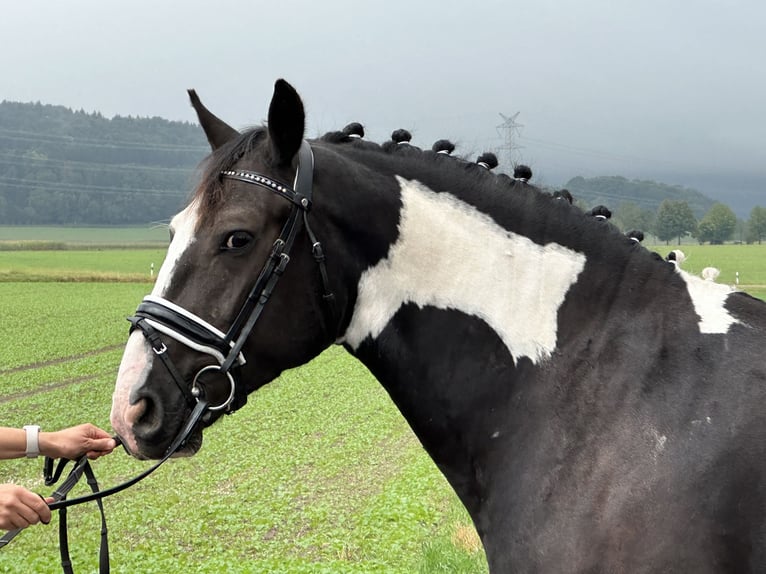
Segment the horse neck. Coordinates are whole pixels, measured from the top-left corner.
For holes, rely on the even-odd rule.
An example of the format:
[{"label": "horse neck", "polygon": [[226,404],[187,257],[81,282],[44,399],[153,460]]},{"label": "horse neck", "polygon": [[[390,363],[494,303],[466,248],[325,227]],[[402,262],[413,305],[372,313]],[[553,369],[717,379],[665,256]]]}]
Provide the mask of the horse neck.
[{"label": "horse neck", "polygon": [[[339,340],[368,367],[386,389],[419,438],[470,509],[480,498],[476,474],[481,472],[481,456],[496,429],[496,417],[505,417],[519,377],[534,376],[535,367],[552,354],[558,342],[559,312],[584,269],[588,254],[566,245],[560,230],[575,222],[588,226],[569,206],[540,201],[539,191],[486,188],[484,194],[434,192],[428,170],[407,172],[405,177],[394,178],[395,166],[349,164],[341,176],[349,179],[333,189],[347,196],[337,199],[328,216],[335,222],[331,252],[343,253],[345,264],[336,271],[344,276],[345,332]],[[614,279],[603,273],[592,283],[602,294],[618,290],[621,271]],[[576,298],[587,302],[592,293],[576,292]],[[601,229],[604,241],[620,238]],[[375,158],[378,164],[386,162],[385,156]],[[582,321],[590,321],[587,310]]]}]

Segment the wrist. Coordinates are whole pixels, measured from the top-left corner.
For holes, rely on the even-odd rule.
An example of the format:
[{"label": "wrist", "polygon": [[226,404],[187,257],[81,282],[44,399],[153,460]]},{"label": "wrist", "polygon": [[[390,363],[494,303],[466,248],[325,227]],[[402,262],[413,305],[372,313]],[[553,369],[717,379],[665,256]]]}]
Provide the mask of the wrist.
[{"label": "wrist", "polygon": [[35,458],[41,454],[39,441],[40,429],[39,425],[27,425],[23,427],[26,434],[26,443],[25,454],[27,458]]},{"label": "wrist", "polygon": [[54,452],[54,432],[43,432],[41,431],[38,436],[38,440],[40,456],[45,456],[53,458],[57,458]]}]

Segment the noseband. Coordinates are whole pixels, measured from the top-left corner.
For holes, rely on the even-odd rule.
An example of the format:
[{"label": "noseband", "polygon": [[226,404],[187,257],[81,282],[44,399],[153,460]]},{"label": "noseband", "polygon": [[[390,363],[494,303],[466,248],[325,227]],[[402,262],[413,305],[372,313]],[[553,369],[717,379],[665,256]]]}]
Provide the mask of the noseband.
[{"label": "noseband", "polygon": [[[132,325],[131,330],[140,329],[149,342],[154,354],[160,357],[191,409],[206,393],[200,377],[205,373],[219,373],[225,375],[230,386],[227,398],[219,404],[206,407],[210,411],[234,412],[247,402],[247,392],[239,382],[239,368],[246,363],[242,348],[290,260],[290,252],[303,223],[312,245],[312,253],[319,268],[323,286],[323,298],[328,304],[331,326],[335,318],[334,295],[330,290],[323,250],[309,226],[308,214],[312,204],[313,155],[310,145],[304,139],[298,153],[298,165],[293,187],[256,172],[241,170],[222,171],[220,177],[262,187],[291,202],[293,208],[253,286],[228,331],[223,333],[193,313],[161,297],[149,296],[145,297],[133,316],[128,319]],[[197,372],[189,385],[169,358],[161,335],[167,336],[198,352],[208,354],[216,360],[217,364],[205,366]]]}]

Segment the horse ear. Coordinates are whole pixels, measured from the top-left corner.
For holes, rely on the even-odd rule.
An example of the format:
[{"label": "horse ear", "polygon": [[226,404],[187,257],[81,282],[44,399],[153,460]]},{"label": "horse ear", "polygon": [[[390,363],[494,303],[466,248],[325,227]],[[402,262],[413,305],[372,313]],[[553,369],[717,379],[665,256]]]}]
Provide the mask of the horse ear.
[{"label": "horse ear", "polygon": [[213,150],[217,149],[230,140],[239,135],[239,132],[221,120],[207,109],[201,102],[194,89],[189,89],[188,92],[192,105],[196,112],[200,123]]},{"label": "horse ear", "polygon": [[273,158],[276,165],[283,166],[290,164],[297,153],[302,142],[305,128],[305,116],[303,104],[298,94],[292,86],[282,78],[275,82],[274,94],[270,106],[268,116],[268,128]]}]

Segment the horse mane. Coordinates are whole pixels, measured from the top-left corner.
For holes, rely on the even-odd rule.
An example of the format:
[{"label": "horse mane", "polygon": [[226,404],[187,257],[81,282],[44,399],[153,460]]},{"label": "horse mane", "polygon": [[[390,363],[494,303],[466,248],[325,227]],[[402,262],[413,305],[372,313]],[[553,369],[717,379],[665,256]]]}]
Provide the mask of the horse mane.
[{"label": "horse mane", "polygon": [[[565,201],[560,200],[527,181],[516,179],[504,173],[496,173],[475,162],[437,151],[449,147],[441,141],[430,149],[423,149],[410,144],[410,134],[403,130],[386,143],[380,145],[358,138],[349,139],[337,136],[337,132],[330,132],[317,141],[343,150],[346,157],[383,173],[400,175],[408,179],[421,180],[435,190],[450,190],[469,203],[493,215],[501,225],[507,226],[511,221],[516,220],[516,231],[541,241],[548,241],[552,230],[558,241],[578,249],[592,248],[598,251],[621,252],[626,259],[638,247],[650,259],[662,261],[610,223],[602,221],[609,210],[602,205],[593,214],[574,208],[570,202],[571,194],[567,191],[557,194]],[[531,168],[522,165],[522,175],[531,176]],[[529,213],[530,217],[516,218],[514,213]],[[551,226],[551,220],[561,222]]]},{"label": "horse mane", "polygon": [[489,170],[493,169],[499,165],[498,159],[495,154],[491,152],[486,152],[477,157],[476,163]]}]

